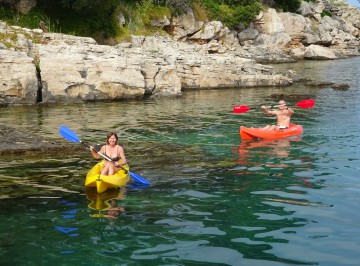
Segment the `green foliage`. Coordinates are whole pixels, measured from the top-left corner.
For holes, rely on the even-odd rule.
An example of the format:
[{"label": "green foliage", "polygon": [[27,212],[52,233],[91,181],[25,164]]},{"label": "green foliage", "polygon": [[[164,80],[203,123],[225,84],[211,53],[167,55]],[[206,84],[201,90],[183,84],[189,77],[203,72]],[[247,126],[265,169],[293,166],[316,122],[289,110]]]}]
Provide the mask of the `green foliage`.
[{"label": "green foliage", "polygon": [[60,0],[60,4],[64,7],[69,9],[73,9],[79,11],[83,10],[87,11],[95,8],[101,5],[101,1],[97,0]]},{"label": "green foliage", "polygon": [[324,9],[321,14],[321,17],[327,16],[332,17],[332,14],[329,10],[325,9]]},{"label": "green foliage", "polygon": [[114,15],[117,7],[117,0],[54,0],[50,1],[42,0],[38,0],[38,6],[55,21],[59,23],[63,32],[66,33],[75,33],[75,35],[84,36],[89,36],[93,37],[102,43],[102,40],[108,38],[117,34],[119,30],[116,19]]},{"label": "green foliage", "polygon": [[[34,8],[26,15],[16,12],[15,12],[5,5],[0,5],[0,17],[5,21],[12,25],[29,28],[39,28],[40,21],[44,21],[47,27],[50,32],[58,32],[81,36],[89,36],[95,38],[98,42],[102,43],[109,38],[118,35],[120,31],[116,16],[117,0],[51,0],[53,1],[38,0],[38,5]],[[90,4],[85,8],[83,8],[85,4]]]},{"label": "green foliage", "polygon": [[178,15],[186,13],[186,12],[192,5],[192,0],[154,0],[153,3],[160,6],[164,6],[168,8],[173,15]]},{"label": "green foliage", "polygon": [[[161,19],[167,16],[182,14],[192,7],[197,17],[203,20],[209,19],[220,20],[228,27],[247,26],[250,21],[258,14],[261,8],[258,0],[145,0],[60,0],[38,0],[36,8],[32,9],[28,15],[24,15],[14,11],[7,7],[0,6],[0,16],[10,24],[30,28],[39,28],[40,21],[43,21],[50,32],[58,32],[80,36],[89,36],[94,38],[100,43],[105,43],[107,39],[126,39],[131,35],[149,35],[160,30],[151,25],[151,21],[155,19]],[[119,24],[117,16],[121,13],[125,18],[126,23],[122,28]]]},{"label": "green foliage", "polygon": [[33,37],[28,33],[22,29],[14,29],[8,32],[3,32],[5,33],[0,32],[0,43],[4,44],[6,47],[15,49],[16,50],[20,50],[24,48],[22,47],[17,44],[18,38],[18,34],[20,34],[24,35],[27,39],[32,40],[33,43],[39,43],[39,40]]},{"label": "green foliage", "polygon": [[274,1],[277,7],[281,9],[285,12],[297,12],[295,11],[299,8],[301,4],[301,0],[274,0]]},{"label": "green foliage", "polygon": [[6,47],[11,48],[17,48],[14,45],[14,44],[17,40],[17,35],[15,34],[10,34],[0,33],[0,43],[4,44]]},{"label": "green foliage", "polygon": [[[88,12],[92,13],[97,12],[101,13],[104,11],[115,10],[118,4],[118,0],[53,0],[50,2],[57,2],[62,6],[69,9],[73,9],[80,13],[88,13]],[[39,0],[45,3],[50,1],[44,0]]]},{"label": "green foliage", "polygon": [[196,19],[202,21],[207,21],[208,19],[206,11],[201,5],[198,0],[192,3],[192,9],[194,13]]},{"label": "green foliage", "polygon": [[231,28],[236,27],[241,25],[246,27],[261,10],[261,6],[257,0],[206,0],[202,1],[202,5],[207,9],[209,18],[214,20],[218,20],[223,22],[227,26]]},{"label": "green foliage", "polygon": [[172,12],[167,7],[154,4],[152,0],[144,0],[140,2],[128,1],[121,2],[119,8],[120,12],[124,15],[126,23],[122,30],[125,35],[142,35],[147,36],[159,31],[159,29],[151,25],[151,21],[155,19],[161,19],[165,16],[170,17]]},{"label": "green foliage", "polygon": [[39,26],[40,21],[44,21],[46,24],[48,28],[54,28],[55,26],[50,24],[50,18],[48,17],[44,14],[37,8],[31,10],[29,14],[27,15],[21,14],[23,13],[16,12],[9,7],[5,5],[0,5],[0,18],[5,21],[12,25],[18,26],[26,28],[38,28]]}]

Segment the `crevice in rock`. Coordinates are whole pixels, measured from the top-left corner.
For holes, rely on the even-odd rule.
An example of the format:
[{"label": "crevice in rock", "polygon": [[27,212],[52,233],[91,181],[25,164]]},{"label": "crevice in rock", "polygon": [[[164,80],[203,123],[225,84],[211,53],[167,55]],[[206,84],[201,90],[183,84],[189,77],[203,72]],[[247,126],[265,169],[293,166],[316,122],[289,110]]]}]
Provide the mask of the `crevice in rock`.
[{"label": "crevice in rock", "polygon": [[[156,78],[160,72],[161,71],[161,67],[158,67],[157,71],[154,76],[153,79],[154,86],[152,90],[150,91],[146,91],[145,89],[145,92],[144,97],[148,97],[154,94],[152,93],[155,91],[156,91],[157,86],[156,83]],[[149,93],[146,93],[147,92]]]},{"label": "crevice in rock", "polygon": [[42,86],[41,71],[39,67],[36,67],[36,74],[38,81],[37,98],[36,102],[38,102],[36,103],[42,102],[43,98],[42,95]]},{"label": "crevice in rock", "polygon": [[36,103],[42,102],[43,100],[43,96],[42,91],[43,87],[42,82],[40,64],[40,57],[38,49],[32,42],[30,42],[28,56],[32,58],[35,66],[37,81],[38,81],[38,85],[36,95]]}]

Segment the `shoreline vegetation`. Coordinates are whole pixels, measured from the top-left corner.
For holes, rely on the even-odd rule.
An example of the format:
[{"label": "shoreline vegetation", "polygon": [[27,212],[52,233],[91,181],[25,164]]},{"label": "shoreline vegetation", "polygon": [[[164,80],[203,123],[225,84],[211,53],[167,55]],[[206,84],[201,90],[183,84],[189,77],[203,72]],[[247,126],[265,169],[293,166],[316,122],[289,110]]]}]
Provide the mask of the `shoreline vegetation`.
[{"label": "shoreline vegetation", "polygon": [[262,8],[271,7],[277,8],[287,12],[296,11],[300,6],[300,1],[296,0],[280,1],[282,0],[268,1],[253,0],[247,1],[240,0],[234,1],[200,0],[134,0],[121,1],[113,0],[92,1],[88,0],[68,0],[62,1],[58,0],[48,1],[41,0],[31,1],[26,5],[20,0],[2,0],[0,4],[0,17],[10,25],[17,26],[24,28],[35,29],[40,26],[50,32],[93,38],[100,44],[109,45],[130,39],[132,35],[141,35],[150,36],[156,33],[164,33],[170,29],[163,29],[151,23],[154,21],[186,14],[189,10],[193,10],[196,19],[200,21],[222,21],[226,27],[233,28],[246,27],[259,13]]}]

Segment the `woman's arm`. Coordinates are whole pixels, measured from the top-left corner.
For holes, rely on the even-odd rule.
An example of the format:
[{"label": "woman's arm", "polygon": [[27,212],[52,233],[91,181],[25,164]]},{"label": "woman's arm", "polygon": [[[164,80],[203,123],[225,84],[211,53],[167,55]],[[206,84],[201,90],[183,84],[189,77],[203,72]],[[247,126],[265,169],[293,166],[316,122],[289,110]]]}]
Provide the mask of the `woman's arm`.
[{"label": "woman's arm", "polygon": [[125,155],[124,150],[120,145],[118,151],[118,155],[121,159],[121,163],[119,164],[123,165],[127,164],[126,158]]},{"label": "woman's arm", "polygon": [[[90,149],[91,153],[95,159],[99,159],[100,157],[100,155],[95,151],[93,146],[90,146]],[[104,154],[103,153],[104,147],[103,145],[101,149],[100,148],[100,153]]]}]

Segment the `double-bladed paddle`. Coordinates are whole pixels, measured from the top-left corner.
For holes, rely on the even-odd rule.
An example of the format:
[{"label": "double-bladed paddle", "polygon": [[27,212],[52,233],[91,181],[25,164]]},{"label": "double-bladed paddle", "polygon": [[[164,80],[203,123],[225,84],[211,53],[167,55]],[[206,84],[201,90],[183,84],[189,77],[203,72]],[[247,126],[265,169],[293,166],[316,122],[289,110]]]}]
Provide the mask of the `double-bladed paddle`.
[{"label": "double-bladed paddle", "polygon": [[[89,148],[90,148],[90,145],[80,140],[76,134],[67,127],[63,125],[59,129],[60,135],[70,142],[76,142],[80,143]],[[124,170],[128,172],[135,182],[143,184],[149,187],[150,183],[150,182],[144,178],[139,175],[127,170],[123,167],[120,165],[116,165],[116,167],[120,167]],[[109,162],[116,163],[107,156],[94,149],[95,152],[100,156]]]},{"label": "double-bladed paddle", "polygon": [[[300,101],[294,105],[300,108],[312,108],[314,106],[315,102],[313,99],[306,99],[308,100],[304,100]],[[251,108],[249,106],[243,105],[238,105],[233,107],[233,112],[236,113],[244,113],[250,110]]]}]

